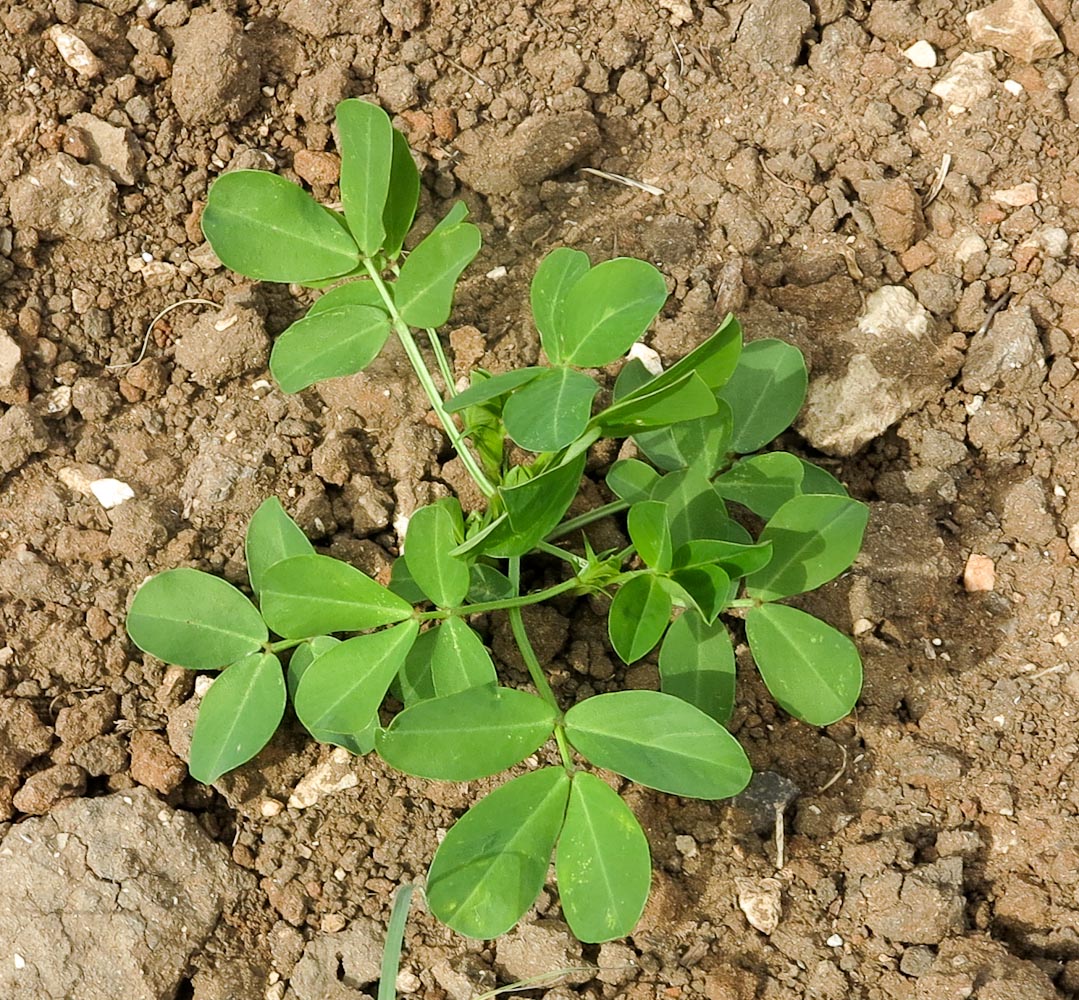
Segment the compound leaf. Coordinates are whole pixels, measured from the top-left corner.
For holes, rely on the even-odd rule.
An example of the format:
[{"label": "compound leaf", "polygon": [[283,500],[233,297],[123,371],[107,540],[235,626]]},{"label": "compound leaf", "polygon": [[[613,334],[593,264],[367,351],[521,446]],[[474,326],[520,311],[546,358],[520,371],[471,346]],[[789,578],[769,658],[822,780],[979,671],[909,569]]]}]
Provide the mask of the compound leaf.
[{"label": "compound leaf", "polygon": [[815,726],[828,725],[848,715],[856,703],[862,685],[862,666],[857,649],[850,639],[822,621],[798,609],[783,605],[767,604],[747,611],[746,632],[751,652],[766,685],[780,707],[792,715]]},{"label": "compound leaf", "polygon": [[482,242],[480,232],[474,224],[462,222],[445,228],[436,228],[412,251],[402,265],[395,287],[395,301],[400,315],[410,325],[423,328],[439,327],[449,319],[456,283],[460,275],[477,254]]},{"label": "compound leaf", "polygon": [[520,762],[541,746],[554,731],[555,711],[540,698],[528,692],[486,684],[445,696],[419,702],[396,715],[389,727],[376,735],[376,750],[392,766],[406,773],[435,780],[470,781],[495,774]]},{"label": "compound leaf", "polygon": [[580,367],[601,367],[623,355],[643,334],[662,308],[667,298],[666,284],[662,275],[652,264],[633,258],[616,258],[597,265],[575,281],[563,298],[558,312],[557,325],[562,331],[562,362]]},{"label": "compound leaf", "polygon": [[552,852],[563,823],[571,782],[562,766],[527,772],[499,787],[471,808],[447,833],[429,869],[426,892],[428,904],[435,917],[464,936],[483,939],[496,938],[511,928],[535,901],[544,883]]},{"label": "compound leaf", "polygon": [[152,576],[137,590],[128,613],[126,624],[128,634],[138,648],[168,663],[196,670],[219,669],[257,651],[268,638],[266,625],[251,601],[225,580],[191,568],[177,568]]},{"label": "compound leaf", "polygon": [[561,364],[565,362],[564,330],[561,314],[562,303],[569,291],[590,269],[590,261],[585,253],[566,247],[554,249],[545,256],[538,267],[531,283],[530,294],[533,315],[536,327],[540,334],[542,346],[552,364]]},{"label": "compound leaf", "polygon": [[788,500],[800,494],[805,471],[801,460],[785,452],[771,452],[739,460],[726,472],[714,480],[715,491],[726,500],[739,503],[763,518],[769,518]]},{"label": "compound leaf", "polygon": [[563,912],[574,935],[581,941],[591,943],[607,941],[630,934],[641,915],[649,893],[651,881],[651,858],[647,839],[633,813],[619,795],[597,776],[588,772],[579,771],[574,774],[564,824],[557,844],[556,873]]},{"label": "compound leaf", "polygon": [[661,690],[693,705],[722,725],[728,722],[733,710],[736,679],[736,664],[732,641],[723,621],[707,622],[696,612],[688,611],[675,620],[664,638],[659,657]]},{"label": "compound leaf", "polygon": [[804,403],[807,385],[807,372],[801,351],[787,343],[772,339],[763,339],[746,344],[730,381],[719,391],[719,396],[729,404],[734,414],[734,431],[730,446],[733,451],[743,454],[755,451],[771,441],[792,423]]},{"label": "compound leaf", "polygon": [[377,105],[357,99],[347,99],[336,106],[336,118],[340,141],[341,163],[340,188],[344,212],[349,228],[362,252],[370,258],[381,249],[386,234],[383,217],[389,191],[393,150],[393,129],[388,115]]},{"label": "compound leaf", "polygon": [[418,625],[414,620],[372,633],[351,638],[321,654],[307,667],[298,685],[294,702],[296,713],[302,724],[312,733],[319,731],[350,734],[363,731],[370,723],[417,636]]},{"label": "compound leaf", "polygon": [[457,607],[466,597],[471,582],[468,562],[450,554],[462,540],[463,526],[460,504],[456,499],[446,499],[418,509],[410,517],[405,540],[404,557],[411,577],[428,598],[439,607]]},{"label": "compound leaf", "polygon": [[274,564],[292,556],[314,554],[314,548],[298,525],[290,518],[277,498],[271,497],[264,501],[255,512],[249,522],[245,539],[245,556],[252,589],[258,594],[266,571]]},{"label": "compound leaf", "polygon": [[594,696],[573,706],[565,715],[565,733],[572,745],[593,764],[613,771],[648,787],[682,796],[711,799],[727,798],[743,790],[751,777],[751,768],[742,747],[718,722],[681,698],[655,691],[632,690]]},{"label": "compound leaf", "polygon": [[773,548],[772,558],[766,566],[746,577],[747,595],[770,601],[811,590],[832,579],[849,567],[859,551],[868,518],[867,506],[848,497],[833,495],[801,495],[788,500],[770,519],[759,536],[760,542],[771,541]]},{"label": "compound leaf", "polygon": [[312,313],[290,325],[275,341],[270,358],[271,372],[284,393],[295,393],[321,380],[354,374],[361,371],[377,357],[390,333],[390,320],[384,309],[368,306],[345,305]]},{"label": "compound leaf", "polygon": [[254,653],[234,663],[219,674],[203,697],[192,736],[188,770],[196,780],[208,785],[227,772],[251,759],[268,743],[276,730],[284,713],[286,694],[280,663],[273,654]]},{"label": "compound leaf", "polygon": [[349,233],[303,189],[282,177],[260,170],[238,170],[223,174],[211,186],[201,221],[202,230],[217,255],[227,267],[252,279],[279,282],[306,282],[343,275],[355,269],[359,262],[358,248]]},{"label": "compound leaf", "polygon": [[595,380],[583,373],[570,368],[561,367],[548,370],[513,393],[505,403],[503,417],[507,433],[521,447],[534,452],[556,451],[572,443],[584,432],[590,417],[592,401],[599,389]]},{"label": "compound leaf", "polygon": [[667,625],[672,608],[671,598],[659,580],[651,573],[632,578],[619,588],[612,602],[608,618],[608,632],[612,646],[625,663],[632,663],[648,653],[660,639]]},{"label": "compound leaf", "polygon": [[260,597],[263,617],[273,632],[285,638],[303,638],[340,631],[360,631],[404,620],[412,614],[411,605],[351,565],[321,554],[291,557],[272,566],[265,573]]}]

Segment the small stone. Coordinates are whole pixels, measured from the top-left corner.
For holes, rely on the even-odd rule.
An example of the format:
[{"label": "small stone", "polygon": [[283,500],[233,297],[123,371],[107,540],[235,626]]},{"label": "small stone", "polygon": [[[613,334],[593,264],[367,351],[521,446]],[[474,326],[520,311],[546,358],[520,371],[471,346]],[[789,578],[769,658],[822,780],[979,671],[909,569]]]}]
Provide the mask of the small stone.
[{"label": "small stone", "polygon": [[838,934],[833,934],[828,937],[825,943],[828,947],[835,948],[843,947],[844,939]]},{"label": "small stone", "polygon": [[391,113],[398,113],[414,106],[419,99],[419,83],[416,77],[406,66],[392,65],[378,73],[376,83],[379,100]]},{"label": "small stone", "polygon": [[64,62],[78,74],[88,80],[96,78],[104,72],[104,64],[83,39],[67,25],[53,25],[45,34],[53,42]]},{"label": "small stone", "polygon": [[45,239],[58,239],[65,236],[95,242],[110,239],[117,233],[117,193],[115,183],[100,167],[90,164],[82,164],[66,153],[57,153],[10,185],[9,203],[12,218],[17,228],[38,230]]},{"label": "small stone", "polygon": [[289,798],[288,802],[289,808],[302,809],[307,808],[327,795],[356,786],[359,781],[351,766],[351,756],[346,749],[338,747],[333,750],[328,758],[306,774],[298,783]]},{"label": "small stone", "polygon": [[992,200],[1009,207],[1019,208],[1034,204],[1038,201],[1038,189],[1035,182],[1025,182],[1011,188],[998,190],[991,193]]},{"label": "small stone", "polygon": [[89,490],[105,510],[110,510],[135,497],[135,493],[128,484],[113,478],[104,478],[91,481],[89,485]]},{"label": "small stone", "polygon": [[970,342],[962,370],[962,384],[965,391],[972,393],[985,393],[997,386],[1002,381],[1013,387],[1039,385],[1044,374],[1039,362],[1044,360],[1044,349],[1029,306],[1016,306],[998,313],[987,329],[977,332]]},{"label": "small stone", "polygon": [[752,0],[741,16],[733,46],[736,53],[752,65],[763,60],[779,70],[794,66],[799,59],[806,34],[813,28],[814,18],[809,5],[802,0]]},{"label": "small stone", "polygon": [[1034,0],[998,0],[988,7],[967,14],[967,23],[974,41],[981,45],[990,45],[1028,63],[1063,53],[1063,46],[1052,25]]},{"label": "small stone", "polygon": [[130,755],[130,772],[133,780],[163,795],[167,795],[178,787],[186,777],[187,771],[186,765],[172,752],[165,737],[160,733],[148,731],[137,731],[131,736]]},{"label": "small stone", "polygon": [[950,114],[960,114],[991,95],[996,88],[996,80],[992,73],[996,65],[994,54],[987,51],[978,53],[962,53],[950,65],[945,75],[932,86],[931,92],[947,104]]},{"label": "small stone", "polygon": [[771,836],[775,829],[777,811],[784,811],[800,795],[800,789],[794,782],[782,775],[771,771],[756,771],[753,775],[748,786],[732,800],[732,804],[748,814],[752,827],[759,836]]},{"label": "small stone", "polygon": [[22,354],[18,343],[5,332],[0,331],[0,403],[8,404],[26,402],[29,382],[27,373],[22,363]]},{"label": "small stone", "polygon": [[937,64],[936,52],[931,43],[923,39],[917,41],[902,52],[914,66],[921,68],[934,68]]},{"label": "small stone", "polygon": [[243,22],[223,11],[197,11],[186,24],[175,32],[174,62],[171,85],[173,102],[184,124],[217,124],[237,120],[249,112],[260,97],[259,80],[260,70],[255,46],[243,29]]},{"label": "small stone", "polygon": [[571,984],[586,983],[594,977],[594,971],[582,957],[580,944],[575,940],[567,925],[558,920],[542,919],[532,923],[522,922],[507,934],[498,939],[496,947],[496,964],[511,981],[528,980],[548,974],[554,969],[576,970],[567,974],[565,981]]},{"label": "small stone", "polygon": [[115,126],[91,114],[81,113],[73,116],[68,124],[77,129],[86,137],[87,159],[105,169],[116,183],[129,186],[135,184],[141,176],[147,159],[132,129]]},{"label": "small stone", "polygon": [[338,181],[340,174],[340,159],[332,153],[307,150],[303,149],[296,152],[293,162],[293,168],[299,177],[311,184],[330,185]]},{"label": "small stone", "polygon": [[900,253],[906,251],[924,234],[925,228],[921,201],[910,182],[902,177],[886,180],[865,181],[858,186],[858,194],[868,207],[881,242],[887,249]]},{"label": "small stone", "polygon": [[69,764],[58,764],[30,776],[14,796],[12,801],[17,810],[30,815],[44,815],[58,802],[63,799],[81,796],[86,788],[86,772],[80,767]]},{"label": "small stone", "polygon": [[115,723],[119,709],[119,698],[113,691],[104,691],[82,699],[58,712],[56,720],[56,735],[64,744],[72,746],[87,742],[94,737],[105,734]]},{"label": "small stone", "polygon": [[739,907],[752,927],[766,935],[771,935],[778,926],[782,910],[782,883],[776,878],[765,878],[758,880],[740,877],[735,880]]},{"label": "small stone", "polygon": [[264,370],[269,354],[270,342],[262,316],[250,299],[250,291],[241,290],[227,295],[222,309],[218,313],[208,312],[188,321],[190,326],[182,327],[175,351],[176,363],[191,372],[192,380],[205,387],[212,388],[243,375]]},{"label": "small stone", "polygon": [[993,591],[995,586],[995,563],[990,557],[973,552],[968,558],[964,569],[963,578],[964,590],[972,593]]}]

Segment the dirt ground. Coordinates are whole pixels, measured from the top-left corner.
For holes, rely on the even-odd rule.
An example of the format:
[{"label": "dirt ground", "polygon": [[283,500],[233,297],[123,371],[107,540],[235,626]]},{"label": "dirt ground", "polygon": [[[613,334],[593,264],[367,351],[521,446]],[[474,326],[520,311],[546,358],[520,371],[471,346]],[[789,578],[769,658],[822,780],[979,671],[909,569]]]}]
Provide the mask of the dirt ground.
[{"label": "dirt ground", "polygon": [[[1006,0],[967,23],[982,0],[592,0],[458,0],[96,0],[6,0],[0,13],[0,859],[0,996],[9,999],[351,1000],[371,993],[394,886],[421,878],[442,833],[484,788],[404,780],[373,759],[339,757],[288,724],[259,759],[207,790],[187,777],[183,757],[198,698],[195,678],[139,654],[122,631],[130,593],[149,573],[186,564],[243,581],[242,530],[260,500],[276,494],[320,548],[378,574],[397,552],[396,519],[462,481],[402,359],[391,350],[365,373],[286,397],[267,378],[268,346],[313,297],[303,289],[246,284],[220,267],[197,227],[208,184],[226,168],[272,169],[334,199],[333,105],[344,96],[373,95],[407,133],[423,170],[422,226],[463,198],[486,243],[462,285],[450,338],[459,370],[534,363],[539,346],[525,304],[537,260],[553,246],[646,257],[662,268],[674,293],[650,340],[668,362],[698,343],[732,309],[751,337],[778,336],[801,346],[813,371],[806,415],[783,444],[822,462],[873,508],[865,551],[850,572],[803,603],[857,638],[866,666],[865,694],[852,718],[818,731],[783,716],[747,668],[732,728],[762,776],[749,799],[705,804],[626,787],[654,848],[654,894],[633,936],[598,948],[573,942],[551,892],[511,935],[494,942],[464,941],[415,908],[398,988],[406,996],[463,1000],[512,980],[577,968],[531,996],[737,1000],[1028,1000],[1079,996],[1079,625],[1079,265],[1079,2]],[[532,617],[562,703],[599,690],[657,684],[654,662],[622,668],[605,644],[601,618],[583,601]],[[504,620],[484,625],[509,681],[525,683]],[[103,478],[125,482],[134,496],[107,510],[88,485]],[[594,456],[581,508],[604,501],[605,454]],[[779,907],[771,934],[753,928],[744,913]],[[780,858],[772,802],[786,802]],[[651,187],[628,187],[585,168],[623,175]]]}]

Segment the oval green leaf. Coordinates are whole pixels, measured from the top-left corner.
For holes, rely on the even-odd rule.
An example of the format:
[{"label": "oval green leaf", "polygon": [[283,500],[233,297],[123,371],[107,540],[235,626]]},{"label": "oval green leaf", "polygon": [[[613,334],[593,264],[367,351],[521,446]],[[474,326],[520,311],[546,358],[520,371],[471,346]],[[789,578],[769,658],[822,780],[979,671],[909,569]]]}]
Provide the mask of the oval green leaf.
[{"label": "oval green leaf", "polygon": [[350,234],[303,189],[280,176],[257,170],[237,170],[221,175],[211,186],[201,221],[202,230],[217,255],[227,267],[250,278],[278,282],[305,282],[342,275],[351,271],[359,264],[359,252]]},{"label": "oval green leaf", "polygon": [[635,392],[595,416],[592,421],[602,429],[605,436],[615,437],[638,434],[643,428],[664,426],[708,416],[717,412],[717,402],[713,392],[695,372],[689,372],[679,380],[647,392]]},{"label": "oval green leaf", "polygon": [[804,475],[802,483],[801,492],[805,494],[833,494],[843,496],[849,496],[847,489],[835,476],[816,465],[803,459],[802,462]]},{"label": "oval green leaf", "polygon": [[765,567],[746,578],[747,595],[770,601],[811,590],[836,577],[850,566],[860,549],[869,511],[866,505],[847,497],[832,495],[802,495],[787,501],[768,522],[759,537],[760,542],[771,541],[773,548],[772,558]]},{"label": "oval green leaf", "polygon": [[364,306],[380,309],[385,312],[386,306],[377,286],[370,279],[361,279],[346,282],[335,287],[320,296],[308,310],[307,317],[344,306]]},{"label": "oval green leaf", "polygon": [[413,249],[403,264],[394,291],[395,302],[402,318],[410,325],[422,328],[440,327],[449,319],[456,283],[460,275],[477,254],[482,242],[479,230],[469,222],[456,225],[435,230]]},{"label": "oval green leaf", "polygon": [[647,464],[636,459],[622,459],[613,464],[606,477],[606,483],[613,493],[621,499],[630,503],[634,503],[648,499],[652,490],[659,478],[657,471]]},{"label": "oval green leaf", "polygon": [[634,504],[630,509],[627,518],[627,526],[630,539],[636,547],[638,553],[647,566],[661,572],[668,570],[671,565],[673,550],[666,505],[660,501],[646,500]]},{"label": "oval green leaf", "polygon": [[299,683],[294,701],[296,713],[301,722],[310,732],[355,733],[363,731],[370,723],[417,636],[418,623],[409,621],[381,631],[349,639],[323,653],[308,666]]},{"label": "oval green leaf", "polygon": [[815,726],[826,726],[848,715],[856,703],[862,685],[862,666],[858,650],[850,639],[822,621],[798,609],[783,605],[768,604],[748,610],[746,617],[746,633],[751,652],[768,689],[780,707],[795,717]]},{"label": "oval green leaf", "polygon": [[470,570],[467,562],[451,554],[463,538],[463,526],[459,502],[451,498],[418,509],[410,517],[405,540],[404,557],[412,578],[427,597],[439,607],[450,608],[459,606],[467,595],[470,584]]},{"label": "oval green leaf", "polygon": [[792,423],[804,403],[807,386],[807,371],[801,351],[792,345],[772,338],[748,343],[743,350],[736,369],[728,382],[719,392],[719,396],[729,404],[734,414],[734,431],[730,446],[736,452],[743,454],[755,451],[771,441]]},{"label": "oval green leaf", "polygon": [[497,682],[497,675],[492,659],[476,632],[461,618],[451,617],[430,631],[436,635],[430,653],[431,658],[430,665],[434,693],[441,698],[472,688]]},{"label": "oval green leaf", "polygon": [[661,690],[693,705],[722,725],[728,722],[733,711],[736,680],[736,664],[732,641],[725,625],[720,620],[709,624],[696,612],[688,611],[673,622],[664,639],[659,656]]},{"label": "oval green leaf", "polygon": [[558,310],[557,323],[562,332],[563,362],[580,367],[602,367],[624,354],[644,333],[662,308],[668,296],[663,275],[652,264],[633,258],[616,258],[597,265],[574,282],[565,295]]},{"label": "oval green leaf", "polygon": [[569,291],[590,269],[590,262],[586,253],[561,246],[545,256],[538,267],[531,283],[530,296],[534,322],[540,334],[542,346],[552,364],[565,363],[564,332],[561,316],[562,303]]},{"label": "oval green leaf", "polygon": [[666,474],[657,481],[651,493],[651,498],[666,503],[673,545],[676,549],[690,541],[711,538],[725,538],[730,520],[723,502],[714,490],[706,474],[695,465],[685,469]]},{"label": "oval green leaf", "polygon": [[735,595],[730,578],[724,570],[716,565],[704,565],[675,571],[669,578],[662,580],[673,597],[683,596],[689,600],[687,606],[696,609],[706,621],[712,622]]},{"label": "oval green leaf", "polygon": [[385,232],[383,251],[391,261],[400,255],[404,240],[412,225],[418,204],[420,189],[420,176],[405,136],[395,127],[392,131],[392,159],[388,192],[383,212],[383,225]]},{"label": "oval green leaf", "polygon": [[470,387],[452,398],[444,405],[447,412],[458,412],[472,406],[481,405],[505,395],[518,388],[525,385],[551,369],[537,366],[518,369],[478,379],[473,373],[473,382]]},{"label": "oval green leaf", "polygon": [[651,858],[647,839],[633,813],[616,792],[594,774],[579,771],[574,774],[564,824],[557,844],[556,873],[563,913],[575,937],[586,943],[604,942],[630,934],[640,917],[648,897],[651,881]]},{"label": "oval green leaf", "polygon": [[377,357],[390,333],[390,319],[383,310],[368,306],[343,306],[309,315],[289,326],[275,341],[270,358],[270,371],[282,390],[287,393],[295,393],[322,380],[350,375],[361,371]]},{"label": "oval green leaf", "polygon": [[[289,696],[294,702],[299,683],[307,669],[319,656],[340,644],[340,640],[329,636],[320,636],[303,643],[294,650],[290,660],[286,679]],[[371,751],[374,746],[375,733],[379,725],[379,719],[376,711],[371,717],[367,725],[353,733],[341,733],[324,730],[309,730],[311,736],[318,741],[342,747],[357,755],[362,755]]]},{"label": "oval green leaf", "polygon": [[751,776],[751,768],[742,747],[722,726],[699,709],[677,697],[660,692],[636,690],[599,695],[578,703],[565,714],[565,729],[568,740],[588,761],[658,790],[688,797],[716,799],[734,796],[745,788]]},{"label": "oval green leaf", "polygon": [[513,393],[506,402],[503,411],[503,418],[508,435],[521,447],[534,452],[555,451],[567,446],[583,434],[589,422],[592,402],[599,388],[595,380],[583,373],[569,368],[561,367],[548,370]]},{"label": "oval green leaf", "polygon": [[314,554],[314,548],[298,525],[290,518],[277,498],[271,497],[264,501],[255,512],[248,524],[245,540],[245,557],[252,588],[258,595],[266,571],[276,563],[293,556]]},{"label": "oval green leaf", "polygon": [[631,579],[616,592],[608,617],[608,633],[613,647],[622,660],[628,664],[636,661],[648,653],[659,641],[668,623],[672,607],[671,598],[658,579],[649,573]]},{"label": "oval green leaf", "polygon": [[327,556],[308,555],[289,558],[270,567],[265,573],[260,597],[263,617],[273,631],[284,638],[301,638],[341,631],[360,631],[404,620],[412,614],[411,605],[351,565]]},{"label": "oval green leaf", "polygon": [[284,713],[286,694],[280,663],[273,654],[256,653],[239,660],[220,673],[203,697],[192,735],[188,770],[195,779],[205,784],[211,784],[223,774],[253,758],[271,739]]},{"label": "oval green leaf", "polygon": [[771,452],[739,460],[726,472],[714,480],[715,491],[725,499],[740,504],[764,518],[769,518],[785,503],[802,492],[801,487],[805,472],[802,461],[795,456],[782,452]]},{"label": "oval green leaf", "polygon": [[467,937],[493,939],[511,929],[535,901],[544,884],[553,849],[563,824],[571,782],[562,766],[526,773],[504,784],[473,806],[447,833],[434,858],[428,874],[426,894],[429,907],[438,920]]},{"label": "oval green leaf", "polygon": [[493,775],[522,761],[542,745],[554,732],[555,712],[543,700],[527,692],[487,684],[450,695],[423,701],[398,714],[387,729],[380,731],[376,737],[376,750],[390,765],[408,774],[436,780],[469,781]]},{"label": "oval green leaf", "polygon": [[729,406],[723,401],[712,397],[715,405],[714,413],[652,431],[637,432],[634,436],[634,440],[641,452],[660,468],[671,471],[693,467],[709,477],[724,463],[729,449],[733,426],[733,416]]},{"label": "oval green leaf", "polygon": [[196,670],[219,669],[257,651],[268,638],[267,629],[258,611],[246,596],[223,579],[189,568],[178,568],[155,575],[145,582],[136,593],[127,615],[126,626],[128,634],[138,648],[168,663]]},{"label": "oval green leaf", "polygon": [[374,256],[381,248],[385,234],[383,215],[389,189],[393,151],[392,127],[388,115],[375,104],[357,99],[347,99],[336,106],[336,119],[340,142],[341,162],[340,188],[344,212],[349,228],[362,252],[369,257]]}]

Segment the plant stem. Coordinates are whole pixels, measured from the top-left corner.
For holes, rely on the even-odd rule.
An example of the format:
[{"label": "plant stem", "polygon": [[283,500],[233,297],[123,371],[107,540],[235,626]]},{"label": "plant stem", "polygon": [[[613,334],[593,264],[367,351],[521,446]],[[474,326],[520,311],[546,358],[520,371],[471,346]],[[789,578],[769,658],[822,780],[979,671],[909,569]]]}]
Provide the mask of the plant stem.
[{"label": "plant stem", "polygon": [[464,606],[458,609],[438,609],[427,612],[419,612],[413,616],[418,622],[449,618],[457,614],[477,614],[495,611],[508,611],[543,602],[559,595],[570,591],[579,586],[579,582],[575,577],[555,586],[536,592],[504,599]]},{"label": "plant stem", "polygon": [[553,545],[545,541],[540,541],[536,546],[536,550],[559,558],[573,566],[576,571],[586,568],[588,564],[587,559]]},{"label": "plant stem", "polygon": [[445,384],[447,398],[453,395],[455,382],[444,348],[436,331],[431,328],[425,328],[441,374]]},{"label": "plant stem", "polygon": [[460,459],[482,493],[489,498],[495,495],[496,489],[479,466],[466,444],[463,437],[443,405],[443,400],[425,363],[409,327],[399,313],[378,270],[370,260],[365,257],[364,266],[379,292],[390,315],[394,329],[417,376],[435,412]]},{"label": "plant stem", "polygon": [[293,648],[308,640],[306,639],[284,639],[276,642],[266,643],[263,647],[266,652],[274,653]]},{"label": "plant stem", "polygon": [[599,520],[620,512],[629,508],[630,504],[626,501],[618,500],[599,507],[562,523],[546,536],[545,541],[551,542]]},{"label": "plant stem", "polygon": [[730,601],[727,605],[728,608],[753,608],[761,606],[762,601],[754,598],[738,598]]}]

